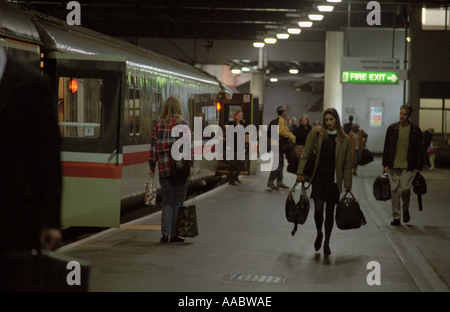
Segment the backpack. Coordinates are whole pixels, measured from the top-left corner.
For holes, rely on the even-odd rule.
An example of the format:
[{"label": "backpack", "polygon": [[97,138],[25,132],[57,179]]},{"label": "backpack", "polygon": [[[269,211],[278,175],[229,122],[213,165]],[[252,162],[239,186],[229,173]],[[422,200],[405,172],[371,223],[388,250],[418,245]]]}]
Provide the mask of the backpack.
[{"label": "backpack", "polygon": [[[354,195],[350,192],[346,192],[342,198],[337,205],[335,218],[337,227],[342,230],[355,229],[359,228],[363,225],[367,223],[364,215],[360,208],[359,202],[355,199]],[[350,193],[351,197],[346,196]]]},{"label": "backpack", "polygon": [[386,173],[382,174],[384,175],[379,175],[375,180],[373,186],[373,193],[376,200],[385,201],[391,199],[391,192],[389,178],[388,178]]},{"label": "backpack", "polygon": [[[290,191],[287,198],[285,206],[285,215],[288,222],[294,223],[294,227],[292,231],[291,230],[291,235],[294,236],[297,230],[298,224],[304,224],[308,216],[310,207],[309,198],[306,191],[309,186],[306,188],[303,182],[301,191],[296,188],[299,183],[297,180],[296,182]],[[300,191],[300,198],[296,204],[293,194],[294,195],[296,191]]]}]

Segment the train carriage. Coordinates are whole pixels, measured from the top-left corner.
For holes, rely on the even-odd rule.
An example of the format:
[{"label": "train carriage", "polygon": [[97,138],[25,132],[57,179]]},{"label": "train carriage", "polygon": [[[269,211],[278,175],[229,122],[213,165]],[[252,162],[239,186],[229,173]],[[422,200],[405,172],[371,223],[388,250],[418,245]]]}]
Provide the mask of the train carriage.
[{"label": "train carriage", "polygon": [[[165,99],[172,95],[179,97],[183,104],[183,114],[193,126],[194,117],[202,117],[206,124],[218,124],[219,116],[214,104],[231,91],[212,76],[192,66],[78,26],[69,26],[65,22],[39,13],[2,4],[2,14],[18,20],[11,23],[28,25],[34,38],[34,45],[40,58],[40,65],[45,73],[49,75],[53,84],[55,108],[57,108],[62,141],[61,146],[61,156],[63,163],[63,188],[62,225],[70,226],[119,227],[121,210],[143,202],[144,185],[149,179],[148,153],[153,126],[160,114]],[[194,174],[189,183],[198,183],[215,176],[216,161],[195,161]],[[9,34],[2,33],[2,40],[12,40],[13,28]],[[40,66],[36,61],[32,66]],[[15,55],[10,49],[9,54]]]}]

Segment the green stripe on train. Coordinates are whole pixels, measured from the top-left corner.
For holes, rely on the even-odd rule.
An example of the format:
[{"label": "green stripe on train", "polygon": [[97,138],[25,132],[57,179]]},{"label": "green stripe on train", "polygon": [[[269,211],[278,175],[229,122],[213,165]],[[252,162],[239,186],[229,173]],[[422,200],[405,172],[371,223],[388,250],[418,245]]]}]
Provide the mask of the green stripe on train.
[{"label": "green stripe on train", "polygon": [[63,191],[61,221],[63,226],[81,226],[104,227],[120,227],[121,185],[121,179],[115,179],[83,178],[75,177],[63,177]]}]

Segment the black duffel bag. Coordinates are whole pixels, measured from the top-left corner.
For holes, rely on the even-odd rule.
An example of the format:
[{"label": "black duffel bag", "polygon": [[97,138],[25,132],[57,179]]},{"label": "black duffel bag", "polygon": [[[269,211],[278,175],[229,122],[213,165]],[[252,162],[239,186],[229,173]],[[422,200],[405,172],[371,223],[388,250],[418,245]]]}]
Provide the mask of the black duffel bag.
[{"label": "black duffel bag", "polygon": [[[342,230],[355,229],[359,228],[363,225],[367,223],[364,215],[360,208],[360,205],[351,192],[346,192],[342,198],[337,205],[335,218],[337,227]],[[352,195],[348,198],[347,194]]]},{"label": "black duffel bag", "polygon": [[418,172],[417,172],[412,183],[414,193],[417,194],[419,206],[419,211],[423,210],[422,197],[422,195],[427,193],[427,185],[424,177]]},{"label": "black duffel bag", "polygon": [[388,178],[386,173],[382,174],[384,175],[379,175],[375,180],[373,186],[373,193],[376,200],[385,201],[391,199],[391,192],[389,178]]}]

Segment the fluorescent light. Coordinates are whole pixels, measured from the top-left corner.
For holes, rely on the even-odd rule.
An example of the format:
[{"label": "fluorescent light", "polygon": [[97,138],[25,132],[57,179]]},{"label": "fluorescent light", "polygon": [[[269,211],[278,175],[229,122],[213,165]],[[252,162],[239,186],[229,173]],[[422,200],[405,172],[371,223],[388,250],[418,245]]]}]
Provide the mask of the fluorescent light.
[{"label": "fluorescent light", "polygon": [[292,74],[298,74],[299,70],[298,72],[298,69],[289,69],[289,73]]},{"label": "fluorescent light", "polygon": [[342,1],[343,0],[327,0],[327,2],[334,3],[338,3]]},{"label": "fluorescent light", "polygon": [[265,46],[265,43],[263,42],[254,42],[253,45],[255,48],[261,48]]},{"label": "fluorescent light", "polygon": [[301,30],[300,28],[288,28],[287,31],[289,34],[300,34]]},{"label": "fluorescent light", "polygon": [[289,34],[285,33],[279,33],[275,36],[279,39],[287,39],[289,38]]},{"label": "fluorescent light", "polygon": [[320,5],[317,7],[320,12],[329,12],[333,11],[334,7],[331,5]]},{"label": "fluorescent light", "polygon": [[309,21],[302,21],[298,22],[299,26],[302,27],[311,27],[313,24],[313,22]]},{"label": "fluorescent light", "polygon": [[310,20],[316,21],[320,21],[322,20],[324,16],[321,14],[309,14],[308,16]]},{"label": "fluorescent light", "polygon": [[269,37],[271,38],[265,38],[264,41],[266,44],[274,44],[278,41],[277,40],[276,38]]},{"label": "fluorescent light", "polygon": [[241,68],[242,72],[249,72],[250,70],[250,68],[248,67],[243,67]]},{"label": "fluorescent light", "polygon": [[232,74],[235,74],[236,75],[241,73],[241,70],[239,69],[235,69],[237,68],[231,70]]},{"label": "fluorescent light", "polygon": [[278,82],[278,79],[276,78],[270,78],[270,82]]}]

